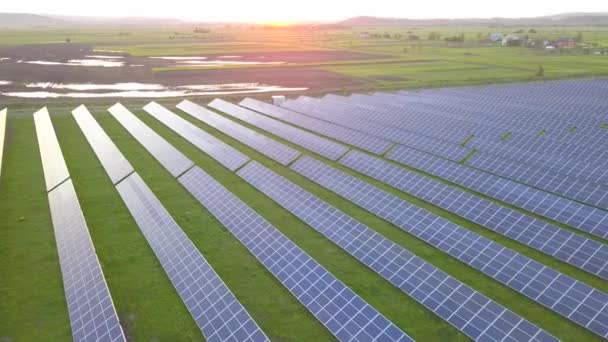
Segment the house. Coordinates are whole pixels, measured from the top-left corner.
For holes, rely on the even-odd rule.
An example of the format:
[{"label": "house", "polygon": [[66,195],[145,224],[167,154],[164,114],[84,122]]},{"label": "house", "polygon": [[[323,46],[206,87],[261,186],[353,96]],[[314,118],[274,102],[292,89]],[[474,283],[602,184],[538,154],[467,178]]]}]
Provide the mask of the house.
[{"label": "house", "polygon": [[577,43],[575,39],[570,37],[560,37],[560,38],[554,41],[552,45],[556,47],[558,49],[572,49],[577,47]]},{"label": "house", "polygon": [[520,46],[522,43],[522,39],[517,36],[512,35],[508,35],[502,39],[502,46]]},{"label": "house", "polygon": [[499,32],[494,32],[496,33],[491,33],[489,39],[490,37],[490,41],[495,42],[501,41],[504,37],[504,35],[503,34]]}]

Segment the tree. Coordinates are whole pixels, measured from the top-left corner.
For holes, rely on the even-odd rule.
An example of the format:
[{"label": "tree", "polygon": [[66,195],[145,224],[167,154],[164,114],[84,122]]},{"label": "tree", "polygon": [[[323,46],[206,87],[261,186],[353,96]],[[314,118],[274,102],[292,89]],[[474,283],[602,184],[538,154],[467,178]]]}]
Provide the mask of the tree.
[{"label": "tree", "polygon": [[537,33],[537,30],[533,28],[532,28],[528,30],[528,33]]},{"label": "tree", "polygon": [[575,39],[577,43],[583,42],[583,36],[581,32],[578,32],[578,33]]},{"label": "tree", "polygon": [[441,39],[441,35],[437,32],[430,32],[427,39],[430,40],[439,40]]},{"label": "tree", "polygon": [[539,64],[538,70],[536,74],[537,77],[543,77],[544,75],[544,69],[541,64],[540,66]]},{"label": "tree", "polygon": [[70,42],[71,44],[71,37],[70,39],[69,37],[65,39],[65,42],[69,44]]}]

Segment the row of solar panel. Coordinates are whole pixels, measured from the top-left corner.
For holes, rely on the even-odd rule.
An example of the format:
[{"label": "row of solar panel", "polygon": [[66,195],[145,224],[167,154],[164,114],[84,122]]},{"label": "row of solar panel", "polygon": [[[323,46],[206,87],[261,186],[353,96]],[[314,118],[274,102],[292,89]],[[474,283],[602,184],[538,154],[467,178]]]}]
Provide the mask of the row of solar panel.
[{"label": "row of solar panel", "polygon": [[[511,339],[516,340],[553,340],[551,336],[542,331],[479,294],[472,296],[475,292],[399,247],[365,227],[364,231],[371,239],[354,241],[344,238],[348,236],[359,236],[364,226],[342,213],[343,220],[336,220],[332,216],[331,221],[346,222],[350,223],[342,229],[350,235],[341,234],[314,215],[315,209],[302,208],[298,213],[302,215],[310,215],[310,220],[303,219],[313,228],[318,230],[340,246],[350,252],[360,249],[371,253],[368,255],[356,253],[357,258],[428,307],[437,312],[443,317],[473,338],[493,340]],[[265,222],[261,218],[257,220],[250,218],[256,214],[247,209],[242,209],[242,205],[234,207],[230,204],[235,199],[218,184],[209,184],[212,179],[201,170],[196,167],[179,178],[181,183],[230,230],[243,231],[246,224],[230,226],[243,221]],[[239,171],[239,175],[254,185],[253,179],[268,180],[276,186],[273,180],[281,176],[267,173],[271,171],[256,163],[249,163]],[[378,243],[398,254],[404,259],[393,260],[376,249]],[[381,272],[389,261],[394,265],[393,269],[397,274],[393,277],[388,277],[387,272]],[[293,205],[315,202],[310,200],[313,195],[309,194],[307,199],[300,198],[289,202]],[[436,294],[424,293],[424,289],[434,288],[432,284],[438,285],[446,283]],[[281,254],[266,253],[261,255],[275,256],[271,262],[276,265]],[[202,107],[189,103],[188,110],[201,112]],[[241,132],[225,130],[224,132],[237,139]],[[235,233],[238,239],[250,238],[251,233],[245,229],[244,236],[239,238],[239,233]],[[288,267],[290,260],[299,260],[292,256],[284,261],[284,268]],[[408,271],[412,267],[419,272],[411,277]],[[397,279],[410,280],[408,284],[396,283]],[[408,260],[409,264],[402,264],[399,260]],[[422,287],[421,282],[427,281],[428,285]],[[320,213],[321,217],[330,218],[330,216]],[[372,251],[378,259],[372,259]],[[439,305],[446,301],[445,306]],[[332,236],[327,235],[332,230]],[[339,244],[336,239],[342,239]],[[354,243],[359,242],[360,246]]]},{"label": "row of solar panel", "polygon": [[[348,288],[268,222],[202,170],[195,165],[182,175],[175,175],[180,183],[207,209],[322,323],[341,341],[368,341],[375,340],[406,341],[411,339]],[[141,144],[167,169],[172,170],[173,160],[164,157],[169,154],[180,160],[190,160],[154,132],[144,129],[145,125],[124,107],[117,105],[109,110]],[[251,133],[245,130],[238,130],[229,122],[225,122],[220,128],[228,130],[237,140]],[[150,107],[146,110],[162,112],[171,119],[164,124],[176,121],[178,116],[159,106]],[[207,117],[204,108],[184,102],[183,107]],[[231,155],[221,157],[235,159],[240,153],[229,146],[224,152]],[[177,127],[176,132],[193,144],[198,142]],[[275,148],[277,143],[266,138],[264,140]],[[259,149],[264,149],[265,145],[253,144]],[[209,149],[200,146],[201,151]]]},{"label": "row of solar panel", "polygon": [[72,334],[74,341],[98,341],[117,342],[125,340],[114,305],[90,236],[88,228],[58,142],[48,111],[44,108],[34,114],[35,129],[43,167],[53,228]]},{"label": "row of solar panel", "polygon": [[[429,173],[496,199],[582,230],[600,237],[608,237],[608,215],[605,211],[576,202],[518,183],[487,173],[477,170],[400,145],[396,145],[387,155],[388,158],[406,165]],[[325,121],[305,116],[281,107],[272,106],[253,99],[247,99],[241,102],[242,106],[265,113],[265,114],[346,143],[356,142],[358,147],[369,152],[374,152],[367,143],[363,143],[372,136],[340,126],[341,134],[334,134]],[[342,135],[349,132],[354,133],[350,139],[344,139]]]},{"label": "row of solar panel", "polygon": [[[607,309],[602,303],[608,296],[601,292],[488,240],[409,204],[378,189],[374,189],[375,193],[366,190],[370,185],[344,174],[340,177],[351,177],[348,182],[341,183],[339,189],[348,193],[341,193],[330,185],[335,179],[335,175],[328,171],[329,167],[319,162],[317,166],[326,168],[326,172],[316,175],[304,171],[306,167],[300,165],[314,161],[306,156],[297,160],[291,168],[314,181],[339,193],[348,199],[444,251],[512,288],[582,325],[603,336],[608,332],[608,327],[603,322]],[[255,166],[257,171],[246,171],[255,167],[249,164],[238,173],[255,186],[259,188],[259,182],[273,180],[272,174],[261,174],[261,166]],[[580,306],[593,313],[589,316],[577,311],[577,307],[567,303],[582,294],[590,299]],[[269,195],[284,206],[294,205],[300,207],[305,203],[315,202],[305,198],[299,198],[286,202]],[[305,219],[311,212],[306,210],[297,210],[292,207],[290,211],[314,227],[314,223]],[[571,285],[577,283],[576,290],[563,294],[561,288],[566,284]],[[332,221],[340,221],[337,215],[325,214],[321,218],[328,218]],[[266,189],[265,194],[278,187],[275,180]],[[598,261],[604,275],[606,273],[604,261]],[[290,189],[285,196],[292,196],[296,189]],[[534,276],[535,272],[543,272],[543,278]],[[597,321],[595,316],[602,316]],[[322,221],[319,217],[313,220]],[[424,229],[420,225],[428,225]],[[437,240],[438,236],[445,238]]]}]

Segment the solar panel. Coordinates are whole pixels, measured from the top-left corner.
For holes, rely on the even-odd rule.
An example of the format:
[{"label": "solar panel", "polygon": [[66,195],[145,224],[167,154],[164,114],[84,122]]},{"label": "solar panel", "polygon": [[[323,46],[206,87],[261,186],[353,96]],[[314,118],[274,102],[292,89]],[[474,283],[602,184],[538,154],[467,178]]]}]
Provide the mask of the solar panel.
[{"label": "solar panel", "polygon": [[[268,339],[212,268],[200,252],[170,215],[135,171],[119,181],[116,188],[127,207],[195,321],[208,341],[268,341]],[[84,123],[81,127],[93,149],[107,171],[115,160],[125,158],[110,139],[95,139],[101,135],[90,128],[95,124],[98,130],[105,134],[88,111],[79,111],[72,114]],[[125,112],[122,116],[128,116]],[[148,133],[144,130],[139,132]],[[131,123],[135,122],[127,119]]]},{"label": "solar panel", "polygon": [[55,133],[47,108],[45,107],[33,114],[34,118],[39,149],[42,161],[44,176],[46,184],[46,190],[49,191],[70,177],[58,142]]},{"label": "solar panel", "polygon": [[255,131],[224,117],[207,109],[187,100],[184,100],[177,105],[179,109],[205,123],[226,134],[283,165],[287,165],[297,158],[300,154],[298,151],[281,143],[260,134]]},{"label": "solar panel", "polygon": [[5,134],[7,118],[7,109],[3,109],[0,113],[0,174],[1,176],[2,167],[2,163],[4,148]]},{"label": "solar panel", "polygon": [[341,341],[414,341],[336,278],[262,217],[199,168],[195,167],[179,178],[180,183],[230,231],[325,327]]},{"label": "solar panel", "polygon": [[72,111],[73,116],[89,143],[96,153],[113,184],[115,184],[133,172],[134,170],[130,163],[127,161],[94,118],[85,106],[81,106]]},{"label": "solar panel", "polygon": [[608,246],[549,224],[545,222],[512,209],[502,206],[446,184],[413,172],[404,169],[391,163],[357,151],[351,151],[340,160],[341,164],[424,200],[430,203],[531,247],[605,279],[608,279]]},{"label": "solar panel", "polygon": [[43,167],[53,177],[46,177],[48,187],[61,178],[55,176],[61,173],[51,173],[56,170],[65,171],[66,178],[54,186],[50,186],[51,190],[48,194],[49,204],[68,310],[72,334],[74,341],[106,341],[117,342],[125,340],[113,302],[98,259],[74,188],[69,176],[48,112],[44,109],[34,114],[36,131],[41,149]]},{"label": "solar panel", "polygon": [[[272,118],[255,112],[231,103],[219,99],[215,99],[208,105],[213,108],[238,119],[246,122],[279,137],[310,150],[332,160],[336,160],[341,156],[348,151],[348,147],[319,136]],[[254,108],[256,100],[248,99],[242,100],[241,105],[245,105],[249,104]]]},{"label": "solar panel", "polygon": [[219,162],[227,168],[232,171],[236,170],[247,162],[249,158],[240,152],[215,137],[211,135],[184,119],[168,110],[155,102],[152,102],[144,107],[144,110],[198,148],[205,153],[209,155]]},{"label": "solar panel", "polygon": [[380,155],[386,152],[394,144],[389,141],[331,123],[304,115],[284,108],[249,99],[240,103],[242,105],[266,115],[309,130],[324,135],[328,136],[342,142],[355,146],[372,153]]},{"label": "solar panel", "polygon": [[108,110],[111,114],[135,139],[149,150],[154,151],[153,156],[175,177],[179,176],[195,164],[187,158],[153,130],[146,125],[141,120],[122,105],[117,103]]},{"label": "solar panel", "polygon": [[67,303],[72,333],[74,341],[126,341],[106,282],[97,256],[71,180],[68,179],[48,194],[49,203]]},{"label": "solar panel", "polygon": [[227,341],[270,341],[235,297],[192,242],[177,224],[140,177],[135,172],[116,186],[119,193],[186,306],[207,340],[220,342]]},{"label": "solar panel", "polygon": [[[483,341],[523,340],[530,341],[557,341],[557,339],[452,277],[375,232],[371,229],[272,171],[255,162],[251,162],[238,172],[241,177],[354,257],[420,303],[473,339]],[[221,199],[215,203],[223,203]]]},{"label": "solar panel", "polygon": [[550,170],[544,170],[499,156],[494,155],[490,153],[478,152],[466,163],[470,166],[529,185],[591,205],[599,207],[604,209],[608,209],[608,186],[598,184],[571,177],[565,176]]},{"label": "solar panel", "polygon": [[561,197],[475,169],[471,168],[418,151],[402,146],[397,146],[387,154],[387,158],[408,166],[418,169],[471,189],[486,195],[576,228],[594,235],[604,238],[608,237],[608,212]]},{"label": "solar panel", "polygon": [[309,157],[302,157],[291,166],[291,169],[360,206],[364,209],[392,223],[396,226],[485,274],[490,277],[603,337],[608,337],[608,295],[579,281],[558,272],[527,257],[455,224],[428,211],[413,205],[381,189]]}]

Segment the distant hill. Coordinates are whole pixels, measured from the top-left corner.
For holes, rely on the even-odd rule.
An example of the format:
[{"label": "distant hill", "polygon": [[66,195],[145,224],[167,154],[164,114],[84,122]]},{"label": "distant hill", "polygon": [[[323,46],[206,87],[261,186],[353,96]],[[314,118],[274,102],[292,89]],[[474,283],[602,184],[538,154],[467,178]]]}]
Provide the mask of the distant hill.
[{"label": "distant hill", "polygon": [[608,13],[566,13],[556,15],[539,17],[523,18],[489,18],[485,19],[481,18],[459,19],[419,19],[397,18],[387,18],[364,16],[356,17],[345,20],[339,23],[344,26],[362,27],[363,26],[426,26],[471,25],[496,26],[582,26],[586,25],[595,26],[599,25],[608,26]]},{"label": "distant hill", "polygon": [[20,28],[48,26],[61,25],[66,23],[63,20],[46,16],[32,14],[20,13],[0,13],[0,28]]}]

